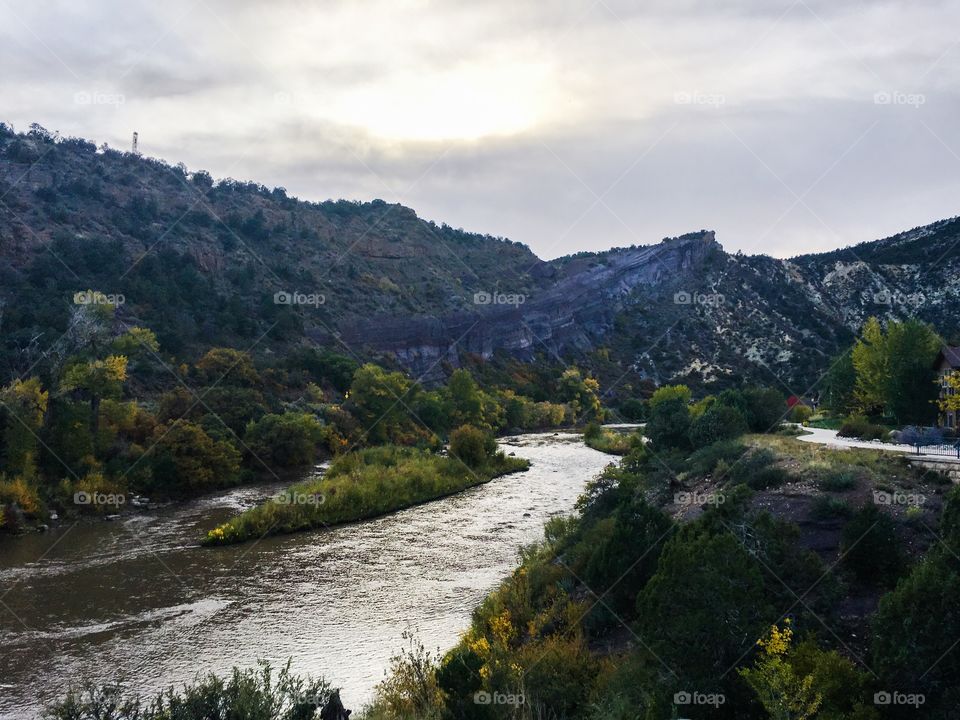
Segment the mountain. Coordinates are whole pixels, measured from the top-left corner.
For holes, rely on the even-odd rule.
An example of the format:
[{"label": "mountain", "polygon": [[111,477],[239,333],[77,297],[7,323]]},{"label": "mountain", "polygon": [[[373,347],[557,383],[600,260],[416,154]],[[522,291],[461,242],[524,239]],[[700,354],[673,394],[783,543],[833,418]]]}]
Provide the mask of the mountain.
[{"label": "mountain", "polygon": [[301,343],[316,343],[357,357],[388,356],[429,381],[470,358],[581,362],[597,372],[609,387],[680,379],[697,387],[730,384],[746,377],[799,394],[808,391],[869,315],[922,317],[948,336],[957,332],[960,220],[952,219],[846,249],[785,260],[726,253],[710,230],[691,233],[647,246],[578,254],[545,263],[520,243],[423,221],[409,208],[384,202],[305,202],[289,197],[283,189],[229,180],[214,182],[209,174],[51,134],[36,126],[23,135],[0,125],[0,357],[6,373],[19,375],[54,347],[69,327],[76,293],[91,289],[120,299],[119,322],[152,327],[168,355],[192,358],[213,344],[277,355]]}]

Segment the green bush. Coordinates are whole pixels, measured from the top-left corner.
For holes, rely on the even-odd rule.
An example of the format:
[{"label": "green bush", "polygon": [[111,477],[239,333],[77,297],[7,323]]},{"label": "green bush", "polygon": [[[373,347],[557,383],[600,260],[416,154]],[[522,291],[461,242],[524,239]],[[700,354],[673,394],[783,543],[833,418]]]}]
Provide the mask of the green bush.
[{"label": "green bush", "polygon": [[816,480],[817,487],[821,490],[829,492],[843,492],[853,489],[857,483],[857,475],[855,471],[850,469],[832,469]]},{"label": "green bush", "polygon": [[177,691],[170,688],[150,700],[123,696],[120,686],[89,686],[69,690],[64,698],[48,706],[44,712],[44,720],[198,720],[202,718],[234,718],[238,720],[307,720],[321,713],[338,718],[345,718],[338,691],[322,680],[303,679],[290,673],[288,664],[275,673],[268,663],[261,661],[259,669],[240,670],[235,668],[227,680],[210,673]]},{"label": "green bush", "polygon": [[922,713],[913,712],[929,718],[950,718],[960,705],[960,691],[957,686],[957,678],[960,674],[960,655],[956,651],[956,640],[960,635],[960,615],[957,611],[957,599],[960,595],[960,573],[955,559],[948,549],[934,549],[896,588],[882,597],[874,620],[870,663],[879,675],[885,687],[898,688],[903,692],[926,694]]},{"label": "green bush", "polygon": [[689,434],[691,423],[690,414],[686,400],[682,397],[668,397],[655,404],[651,404],[650,418],[645,429],[645,434],[653,443],[658,450],[689,447]]},{"label": "green bush", "polygon": [[853,518],[844,527],[841,544],[841,554],[844,565],[861,583],[888,587],[894,583],[904,567],[904,561],[895,532],[895,524],[890,516],[882,512],[873,504],[869,504],[854,514]]},{"label": "green bush", "polygon": [[802,424],[806,423],[813,415],[813,409],[803,403],[794,405],[790,412],[789,418],[791,422]]},{"label": "green bush", "polygon": [[689,432],[691,444],[695,447],[700,448],[722,440],[734,439],[747,432],[747,423],[740,411],[732,407],[715,404],[708,409],[698,418],[692,422]]},{"label": "green bush", "polygon": [[253,468],[260,469],[261,463],[271,467],[288,468],[312,464],[316,457],[318,447],[325,437],[325,429],[315,417],[307,413],[287,413],[282,415],[272,414],[265,415],[259,421],[252,421],[247,425],[244,441],[246,448],[254,457]]},{"label": "green bush", "polygon": [[496,454],[497,446],[495,439],[487,433],[473,426],[463,425],[452,432],[450,436],[450,455],[460,460],[470,468],[479,468],[483,466]]},{"label": "green bush", "polygon": [[842,437],[858,438],[864,440],[886,440],[889,434],[886,428],[880,425],[872,423],[866,418],[862,416],[850,416],[843,422],[837,434]]},{"label": "green bush", "polygon": [[746,446],[733,440],[724,440],[698,449],[689,457],[688,461],[690,472],[699,476],[706,476],[712,474],[720,461],[724,461],[728,467],[739,460],[747,450]]}]

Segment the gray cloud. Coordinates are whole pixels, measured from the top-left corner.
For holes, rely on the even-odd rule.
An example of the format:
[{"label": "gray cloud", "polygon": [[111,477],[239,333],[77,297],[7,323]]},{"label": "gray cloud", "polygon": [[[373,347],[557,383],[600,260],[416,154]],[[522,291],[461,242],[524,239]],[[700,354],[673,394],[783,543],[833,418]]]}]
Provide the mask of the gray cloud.
[{"label": "gray cloud", "polygon": [[[138,129],[144,153],[229,176],[282,186],[305,199],[381,197],[413,206],[421,216],[526,242],[545,258],[579,250],[649,242],[701,227],[715,228],[726,248],[784,256],[850,244],[955,214],[960,162],[957,22],[958,3],[858,2],[739,0],[717,4],[704,0],[503,2],[257,2],[173,0],[120,6],[94,2],[0,3],[0,94],[5,103],[0,118],[22,129],[31,122],[123,148]],[[76,93],[100,93],[122,102],[77,104]]]}]

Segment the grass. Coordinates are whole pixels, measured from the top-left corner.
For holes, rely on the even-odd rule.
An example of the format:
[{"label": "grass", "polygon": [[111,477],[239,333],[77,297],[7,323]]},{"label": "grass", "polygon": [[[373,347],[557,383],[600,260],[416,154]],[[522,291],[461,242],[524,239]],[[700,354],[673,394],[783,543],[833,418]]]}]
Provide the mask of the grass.
[{"label": "grass", "polygon": [[811,510],[811,514],[815,519],[824,520],[850,517],[853,513],[852,507],[845,499],[828,496],[818,496],[814,501]]},{"label": "grass", "polygon": [[237,543],[270,535],[285,534],[372,518],[459,492],[467,488],[484,483],[498,476],[526,469],[529,465],[528,460],[496,454],[479,467],[470,468],[458,459],[412,448],[382,446],[349,453],[336,459],[323,476],[294,485],[279,495],[235,517],[210,531],[201,542],[205,545],[221,545]]},{"label": "grass", "polygon": [[639,440],[637,433],[623,433],[603,428],[596,430],[584,432],[584,443],[591,448],[606,453],[616,455],[626,455]]},{"label": "grass", "polygon": [[805,443],[789,437],[772,435],[748,435],[743,440],[752,446],[768,448],[778,455],[789,458],[805,468],[813,467],[820,474],[833,469],[865,468],[878,475],[891,474],[906,475],[911,472],[906,458],[901,453],[885,452],[881,449],[859,448],[836,449],[814,443]]},{"label": "grass", "polygon": [[830,468],[821,476],[817,480],[817,487],[823,491],[832,492],[844,492],[853,489],[857,483],[857,473],[854,469]]}]

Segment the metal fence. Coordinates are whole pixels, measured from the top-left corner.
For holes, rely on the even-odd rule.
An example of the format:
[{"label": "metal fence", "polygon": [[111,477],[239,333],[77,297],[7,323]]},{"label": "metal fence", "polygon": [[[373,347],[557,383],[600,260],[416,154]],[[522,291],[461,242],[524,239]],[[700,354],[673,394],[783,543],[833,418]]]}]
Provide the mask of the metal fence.
[{"label": "metal fence", "polygon": [[955,457],[960,459],[960,442],[949,444],[935,444],[913,445],[915,454],[922,455],[934,455]]}]

